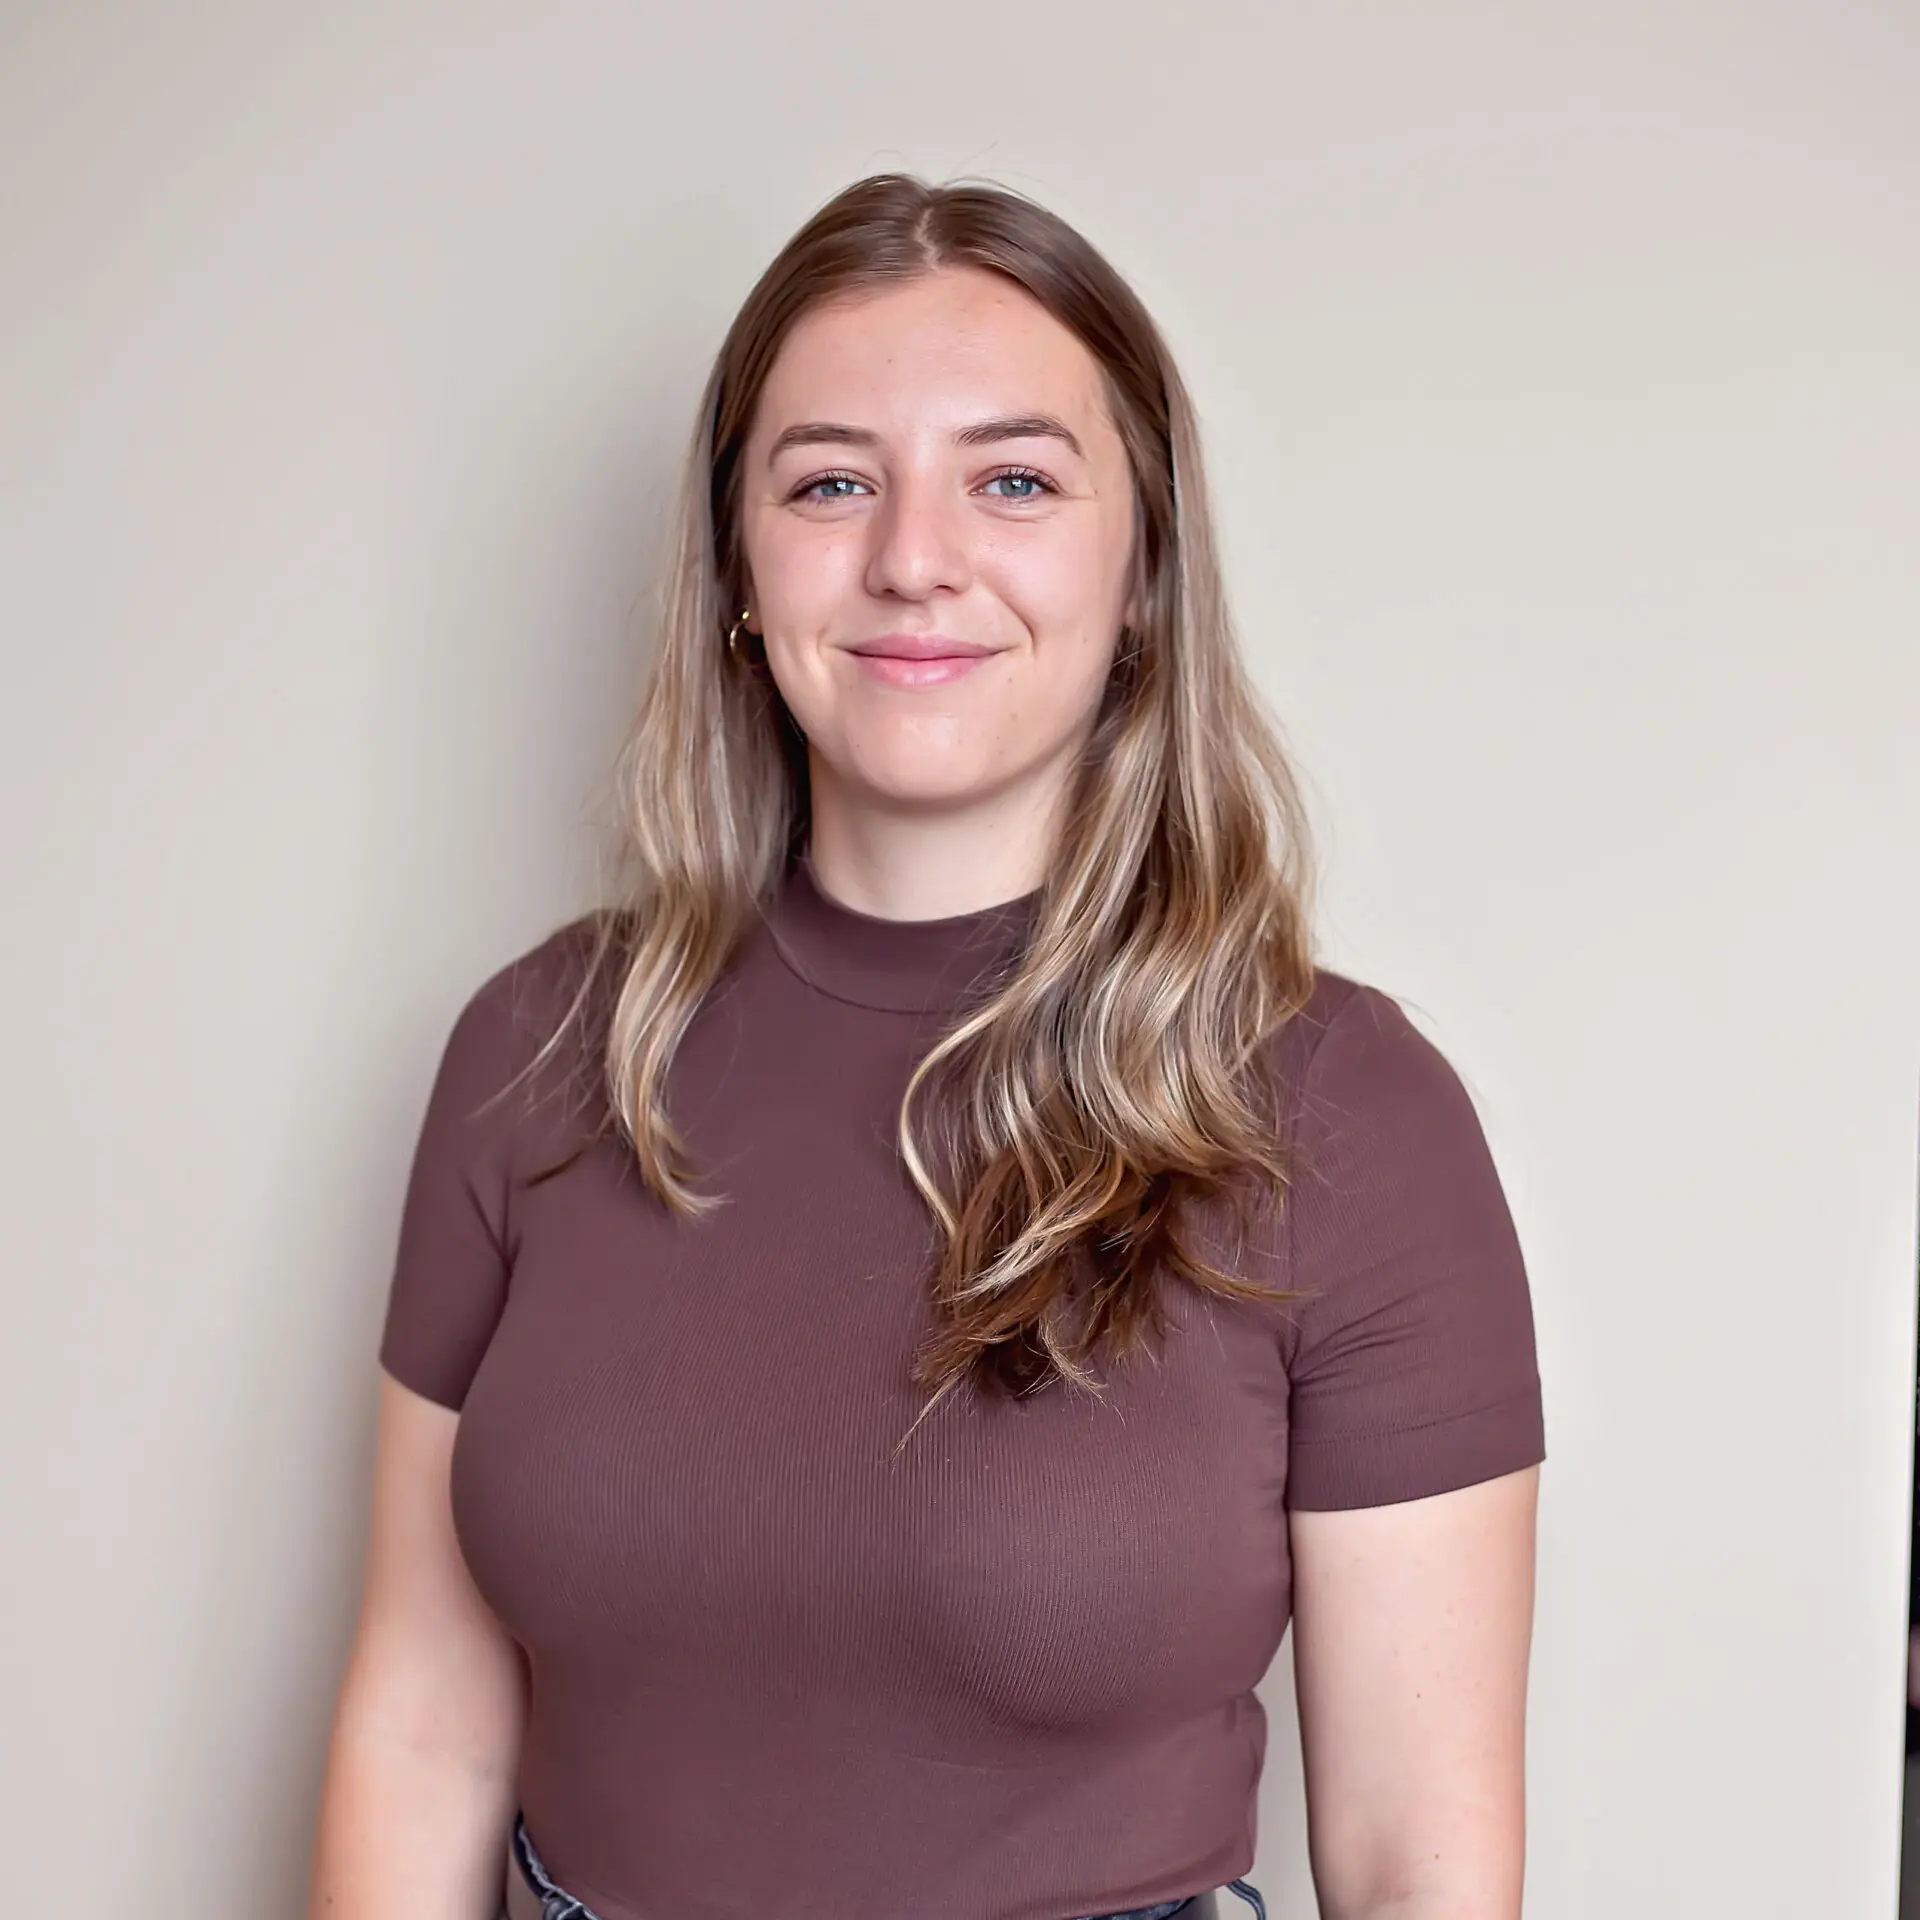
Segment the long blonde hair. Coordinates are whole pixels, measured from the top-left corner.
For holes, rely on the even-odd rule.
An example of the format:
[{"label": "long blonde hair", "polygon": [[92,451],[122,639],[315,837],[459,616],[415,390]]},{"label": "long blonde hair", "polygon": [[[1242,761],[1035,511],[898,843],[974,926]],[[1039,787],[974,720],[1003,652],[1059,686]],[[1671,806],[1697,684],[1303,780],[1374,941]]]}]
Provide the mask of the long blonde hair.
[{"label": "long blonde hair", "polygon": [[1137,629],[1125,630],[1026,944],[1012,969],[950,1023],[912,1075],[897,1122],[904,1163],[941,1230],[931,1285],[936,1324],[913,1369],[934,1403],[968,1376],[991,1389],[1028,1393],[1056,1378],[1099,1392],[1095,1365],[1164,1331],[1163,1287],[1178,1279],[1228,1299],[1271,1295],[1194,1252],[1188,1203],[1214,1197],[1283,1199],[1288,1177],[1257,1050],[1304,1003],[1312,983],[1307,824],[1291,769],[1242,667],[1222,587],[1193,408],[1157,328],[1118,272],[1068,223],[1014,190],[883,172],[842,190],[792,237],[744,300],[707,379],[685,463],[650,678],[616,774],[622,846],[617,904],[598,914],[588,979],[541,1058],[583,1014],[596,979],[608,987],[592,1050],[602,1064],[608,1111],[658,1200],[685,1218],[703,1217],[725,1197],[696,1191],[686,1145],[663,1102],[669,1067],[696,1011],[771,898],[807,833],[805,745],[766,673],[732,659],[725,635],[742,601],[739,460],[768,371],[795,320],[824,301],[959,265],[1006,275],[1077,336],[1098,362],[1135,479]]}]

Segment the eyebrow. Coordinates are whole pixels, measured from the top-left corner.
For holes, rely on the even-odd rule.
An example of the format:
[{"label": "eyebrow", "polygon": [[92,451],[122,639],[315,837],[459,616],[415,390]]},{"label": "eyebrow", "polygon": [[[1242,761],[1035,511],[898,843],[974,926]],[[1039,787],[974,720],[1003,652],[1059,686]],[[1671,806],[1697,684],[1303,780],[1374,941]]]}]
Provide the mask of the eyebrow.
[{"label": "eyebrow", "polygon": [[[952,437],[957,446],[977,446],[1018,438],[1054,438],[1064,443],[1077,457],[1085,457],[1080,441],[1063,421],[1047,413],[992,417],[959,429]],[[879,444],[881,436],[868,429],[837,422],[811,421],[787,427],[773,440],[767,455],[770,462],[788,448],[825,444],[873,447]]]}]

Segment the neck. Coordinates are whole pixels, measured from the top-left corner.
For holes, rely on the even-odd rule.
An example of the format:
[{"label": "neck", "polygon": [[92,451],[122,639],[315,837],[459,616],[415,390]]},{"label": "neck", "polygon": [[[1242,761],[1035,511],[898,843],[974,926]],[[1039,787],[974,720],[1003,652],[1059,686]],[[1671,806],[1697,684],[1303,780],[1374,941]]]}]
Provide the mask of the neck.
[{"label": "neck", "polygon": [[975,912],[1020,898],[1043,885],[1054,839],[1055,806],[1037,804],[1031,792],[1020,788],[961,809],[934,811],[852,804],[830,777],[823,779],[817,766],[811,780],[808,858],[820,887],[831,898],[864,914],[902,921],[942,919]]}]

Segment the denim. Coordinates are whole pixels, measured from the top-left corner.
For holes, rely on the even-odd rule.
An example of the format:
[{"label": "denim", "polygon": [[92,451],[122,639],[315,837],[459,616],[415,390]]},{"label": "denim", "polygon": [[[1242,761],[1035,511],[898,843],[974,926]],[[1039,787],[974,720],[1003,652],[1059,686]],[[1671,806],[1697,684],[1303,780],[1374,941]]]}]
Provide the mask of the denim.
[{"label": "denim", "polygon": [[[512,1838],[513,1853],[529,1885],[540,1896],[543,1920],[599,1920],[587,1905],[558,1886],[547,1873],[527,1831],[523,1816],[516,1814]],[[1169,1920],[1189,1904],[1187,1898],[1112,1915],[1088,1917],[1088,1920]],[[1255,1920],[1266,1920],[1265,1904],[1257,1889],[1243,1879],[1227,1882],[1228,1888],[1254,1909]]]}]

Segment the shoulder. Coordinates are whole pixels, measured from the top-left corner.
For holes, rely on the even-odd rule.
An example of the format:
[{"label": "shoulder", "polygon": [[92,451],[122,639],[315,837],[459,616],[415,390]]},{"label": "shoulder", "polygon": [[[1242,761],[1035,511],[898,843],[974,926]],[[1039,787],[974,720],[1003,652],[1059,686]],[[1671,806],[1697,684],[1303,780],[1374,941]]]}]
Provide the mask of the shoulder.
[{"label": "shoulder", "polygon": [[1504,1257],[1511,1230],[1490,1145],[1474,1100],[1453,1060],[1415,1024],[1398,999],[1376,986],[1323,970],[1306,1005],[1272,1039],[1278,1119],[1290,1173],[1295,1249],[1326,1248],[1340,1238],[1385,1230],[1384,1221],[1398,1218],[1410,1234],[1436,1238],[1461,1234],[1499,1243]]},{"label": "shoulder", "polygon": [[475,1033],[510,1052],[530,1038],[542,1041],[579,994],[594,966],[605,916],[596,910],[559,925],[493,967],[469,991],[456,1019]]},{"label": "shoulder", "polygon": [[571,1090],[576,1096],[594,1083],[604,997],[590,990],[607,962],[604,915],[594,911],[561,924],[490,968],[459,1004],[445,1040],[435,1101],[497,1138],[500,1124],[487,1119],[505,1107],[512,1088],[523,1090],[511,1110],[524,1118]]},{"label": "shoulder", "polygon": [[1545,1453],[1528,1271],[1500,1179],[1473,1103],[1451,1061],[1418,1029],[1393,995],[1331,974],[1317,986],[1290,1044],[1288,1188],[1281,1220],[1289,1303],[1282,1345],[1290,1378],[1293,1446],[1289,1499],[1294,1508],[1374,1505],[1416,1498],[1537,1462]]},{"label": "shoulder", "polygon": [[1331,970],[1318,968],[1308,1000],[1267,1042],[1268,1066],[1291,1127],[1328,1122],[1345,1113],[1362,1113],[1414,1099],[1438,1100],[1444,1105],[1467,1098],[1458,1075],[1442,1050],[1419,1029],[1396,998],[1381,988]]}]

